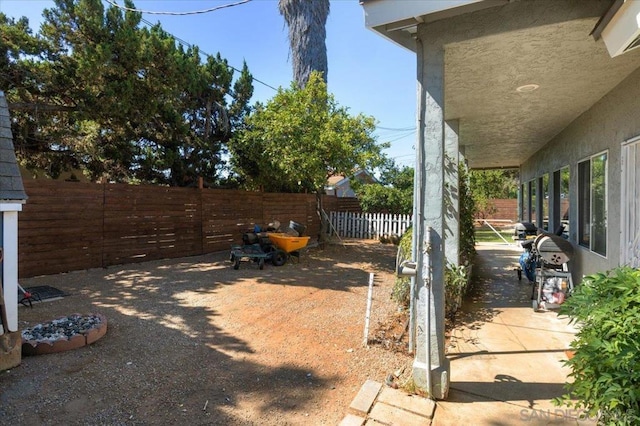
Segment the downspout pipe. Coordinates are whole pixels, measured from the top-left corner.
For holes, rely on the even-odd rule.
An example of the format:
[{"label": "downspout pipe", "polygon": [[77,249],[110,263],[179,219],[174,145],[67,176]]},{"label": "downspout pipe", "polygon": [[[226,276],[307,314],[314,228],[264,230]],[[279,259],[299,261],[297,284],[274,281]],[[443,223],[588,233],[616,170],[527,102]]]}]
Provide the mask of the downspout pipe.
[{"label": "downspout pipe", "polygon": [[431,337],[431,324],[432,304],[431,293],[432,280],[431,249],[431,236],[432,230],[430,226],[425,229],[425,244],[424,248],[425,254],[425,264],[423,270],[423,279],[426,290],[425,323],[426,334],[425,339],[426,370],[426,385],[428,394],[430,397],[433,395],[432,374],[431,375],[432,363],[431,346],[432,342]]}]

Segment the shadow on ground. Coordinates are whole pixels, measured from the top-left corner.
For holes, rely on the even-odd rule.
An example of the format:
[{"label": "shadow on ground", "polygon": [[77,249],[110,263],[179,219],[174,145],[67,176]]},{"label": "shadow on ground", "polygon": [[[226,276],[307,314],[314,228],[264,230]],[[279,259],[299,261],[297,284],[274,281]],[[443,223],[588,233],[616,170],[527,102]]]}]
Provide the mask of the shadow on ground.
[{"label": "shadow on ground", "polygon": [[[225,253],[34,278],[20,282],[23,286],[52,285],[71,295],[59,301],[35,304],[33,309],[20,308],[21,327],[74,313],[98,312],[108,317],[108,333],[103,339],[83,349],[51,355],[24,358],[21,366],[0,376],[0,419],[8,424],[212,424],[283,424],[295,419],[302,422],[343,378],[331,370],[317,371],[309,364],[288,361],[284,355],[276,365],[248,360],[257,350],[251,339],[239,337],[233,315],[220,311],[238,305],[238,314],[255,306],[279,303],[294,311],[307,308],[296,293],[290,302],[282,291],[282,300],[277,300],[279,288],[299,289],[308,294],[326,290],[345,292],[368,285],[368,273],[353,262],[367,262],[371,268],[393,268],[395,253],[392,246],[373,245],[378,255],[357,244],[312,251],[302,256],[299,264],[290,263],[279,268],[268,265],[262,271],[252,264],[242,265],[240,270],[233,270]],[[282,317],[284,345],[270,348],[275,358],[294,348],[296,324],[290,324]],[[337,331],[353,324],[342,324],[337,316],[333,325]],[[288,348],[286,337],[288,328],[293,334]],[[255,334],[265,324],[255,323]],[[331,305],[324,308],[331,315]]]}]

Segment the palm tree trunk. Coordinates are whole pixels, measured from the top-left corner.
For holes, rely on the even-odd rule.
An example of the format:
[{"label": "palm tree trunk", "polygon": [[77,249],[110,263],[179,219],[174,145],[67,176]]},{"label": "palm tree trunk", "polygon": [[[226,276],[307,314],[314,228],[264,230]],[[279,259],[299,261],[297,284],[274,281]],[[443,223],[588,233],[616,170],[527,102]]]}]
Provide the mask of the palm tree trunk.
[{"label": "palm tree trunk", "polygon": [[290,52],[293,65],[293,77],[300,88],[305,86],[312,71],[317,71],[321,72],[326,83],[328,73],[327,54],[325,41],[326,37],[326,23],[329,12],[329,0],[280,0],[278,5],[280,13],[285,19],[289,30]]}]

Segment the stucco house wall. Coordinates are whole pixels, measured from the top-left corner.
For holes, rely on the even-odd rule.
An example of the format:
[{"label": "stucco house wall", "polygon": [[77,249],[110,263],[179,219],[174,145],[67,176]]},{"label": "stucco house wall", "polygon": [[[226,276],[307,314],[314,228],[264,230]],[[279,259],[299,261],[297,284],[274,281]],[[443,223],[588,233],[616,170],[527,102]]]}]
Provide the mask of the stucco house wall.
[{"label": "stucco house wall", "polygon": [[[621,187],[622,155],[628,156],[631,171],[640,166],[640,142],[622,145],[640,134],[640,120],[636,119],[640,104],[640,48],[634,48],[639,30],[640,1],[608,0],[474,0],[403,2],[390,0],[362,0],[367,28],[416,53],[418,93],[415,212],[421,219],[414,228],[416,263],[415,320],[409,328],[412,332],[428,317],[429,333],[415,333],[416,360],[413,377],[418,387],[438,392],[448,389],[448,366],[441,342],[444,334],[442,256],[447,246],[431,236],[441,237],[448,225],[458,223],[454,214],[443,219],[445,153],[458,153],[471,169],[521,168],[521,220],[534,221],[538,227],[553,231],[566,224],[575,253],[570,263],[576,285],[584,275],[611,269],[623,261],[640,265],[640,214],[635,206],[640,205],[640,173],[625,173],[625,195]],[[580,240],[592,246],[594,251],[579,245]],[[605,183],[602,174],[604,164],[607,169]],[[630,204],[621,209],[621,201]],[[577,208],[586,205],[582,214]],[[565,219],[567,203],[570,210]]]},{"label": "stucco house wall", "polygon": [[[570,167],[570,239],[574,245],[576,252],[571,264],[574,280],[583,276],[617,267],[620,262],[621,172],[621,147],[624,142],[640,134],[640,121],[637,116],[640,106],[640,70],[636,70],[628,77],[578,118],[521,166],[521,180],[524,182],[558,170],[567,165]],[[578,244],[577,228],[578,216],[578,162],[605,150],[608,150],[607,221],[607,256],[603,257]]]}]

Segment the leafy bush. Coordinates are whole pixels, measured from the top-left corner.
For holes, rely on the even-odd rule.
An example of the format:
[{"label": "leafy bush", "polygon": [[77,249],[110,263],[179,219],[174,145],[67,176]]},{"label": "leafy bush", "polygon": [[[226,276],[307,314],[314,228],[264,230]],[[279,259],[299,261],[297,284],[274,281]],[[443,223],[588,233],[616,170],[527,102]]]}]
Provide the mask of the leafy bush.
[{"label": "leafy bush", "polygon": [[575,352],[575,356],[564,363],[572,369],[570,376],[574,382],[564,385],[569,393],[555,400],[556,404],[563,404],[585,410],[591,416],[599,416],[601,423],[620,425],[640,424],[640,331],[640,270],[622,267],[609,272],[592,275],[584,278],[582,283],[568,300],[562,305],[560,313],[568,315],[573,323],[577,324],[579,331],[570,346]]},{"label": "leafy bush", "polygon": [[[395,302],[404,307],[408,306],[410,302],[410,283],[411,281],[409,277],[403,277],[397,276],[396,278],[391,297]],[[399,265],[404,260],[411,259],[412,235],[412,228],[410,227],[405,232],[401,238],[398,247],[398,252],[397,261]]]},{"label": "leafy bush", "polygon": [[[458,265],[447,264],[445,271],[445,312],[447,316],[453,316],[460,306],[463,297],[467,289],[468,277],[469,269],[463,265],[457,266]],[[411,281],[409,277],[397,277],[392,292],[392,298],[395,302],[404,307],[408,306],[410,302],[410,283]],[[398,259],[398,263],[411,258],[411,228],[402,237],[398,248],[399,252]]]},{"label": "leafy bush", "polygon": [[[459,184],[458,188],[459,200],[459,220],[460,238],[459,242],[460,258],[460,266],[448,264],[445,271],[445,311],[448,316],[455,314],[467,289],[468,276],[475,252],[475,229],[473,221],[475,213],[475,203],[471,195],[468,183],[469,175],[466,166],[461,161],[458,165]],[[410,277],[397,277],[392,292],[392,299],[397,303],[405,307],[410,304]],[[402,236],[398,250],[398,262],[411,258],[412,229],[410,227]]]},{"label": "leafy bush", "polygon": [[467,290],[467,285],[469,281],[469,269],[462,265],[458,266],[456,265],[448,264],[445,271],[445,314],[448,318],[454,316],[458,309],[461,305],[463,296],[464,296]]},{"label": "leafy bush", "polygon": [[363,212],[372,213],[412,214],[413,203],[414,169],[406,166],[401,168],[395,164],[394,160],[388,160],[381,168],[381,173],[376,183],[364,183],[358,180],[352,179],[352,187],[357,195]]},{"label": "leafy bush", "polygon": [[460,240],[459,244],[460,256],[460,265],[472,265],[475,254],[475,232],[474,219],[476,212],[476,205],[469,186],[469,171],[464,163],[460,162],[458,166],[459,184],[458,193],[459,191],[459,218]]}]

